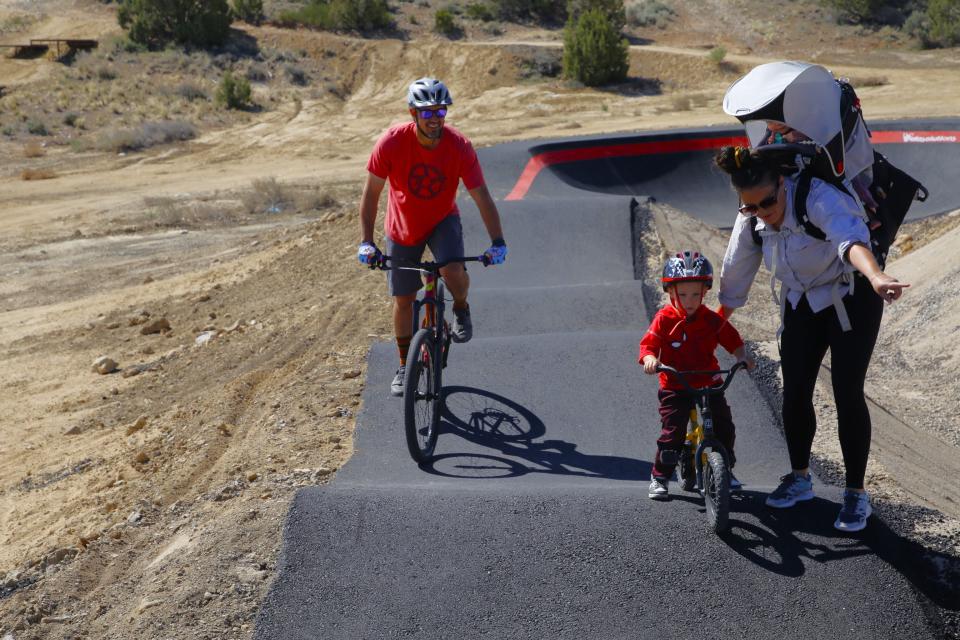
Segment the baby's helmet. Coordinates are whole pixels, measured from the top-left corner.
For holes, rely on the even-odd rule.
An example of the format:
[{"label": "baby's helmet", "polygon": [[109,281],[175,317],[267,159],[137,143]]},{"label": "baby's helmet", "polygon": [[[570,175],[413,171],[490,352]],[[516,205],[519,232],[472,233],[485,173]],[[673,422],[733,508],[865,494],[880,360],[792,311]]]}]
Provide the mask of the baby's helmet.
[{"label": "baby's helmet", "polygon": [[409,107],[420,108],[441,105],[452,105],[453,101],[448,89],[443,82],[433,78],[425,77],[415,81],[409,86],[407,99]]},{"label": "baby's helmet", "polygon": [[709,260],[698,252],[686,250],[669,257],[664,266],[661,280],[664,291],[667,291],[669,285],[687,281],[697,281],[704,282],[709,290],[713,285],[713,268]]}]

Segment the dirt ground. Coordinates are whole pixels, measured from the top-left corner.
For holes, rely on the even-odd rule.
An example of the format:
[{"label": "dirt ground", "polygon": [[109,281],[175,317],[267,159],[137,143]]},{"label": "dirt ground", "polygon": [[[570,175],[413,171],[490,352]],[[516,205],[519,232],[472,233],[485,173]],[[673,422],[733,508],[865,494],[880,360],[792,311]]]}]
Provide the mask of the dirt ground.
[{"label": "dirt ground", "polygon": [[[316,81],[309,87],[260,83],[254,90],[265,109],[228,116],[200,109],[196,139],[126,154],[80,147],[73,142],[96,133],[59,125],[41,143],[16,126],[55,89],[62,92],[77,70],[48,59],[16,60],[0,57],[0,118],[9,118],[12,133],[0,136],[0,363],[0,556],[0,638],[247,638],[273,572],[288,504],[297,487],[327,482],[350,456],[369,344],[392,337],[382,279],[356,267],[357,205],[366,156],[382,129],[405,118],[403,98],[408,80],[428,73],[448,80],[457,101],[449,119],[480,147],[508,140],[731,123],[718,106],[726,86],[757,62],[785,58],[814,59],[855,80],[869,118],[956,116],[960,110],[958,51],[917,52],[890,34],[851,31],[822,21],[812,47],[809,33],[750,18],[763,3],[732,3],[684,3],[673,27],[632,30],[631,82],[605,91],[573,87],[555,77],[560,32],[502,24],[499,33],[475,24],[461,40],[449,41],[411,27],[406,38],[368,39],[265,27],[242,29],[262,50],[281,52],[262,64],[270,74],[290,71],[289,57]],[[959,305],[952,292],[960,215],[910,225],[903,255],[888,270],[913,286],[887,316],[868,393],[885,411],[921,436],[929,450],[902,452],[879,434],[867,481],[885,521],[955,563],[960,554],[960,510],[938,507],[927,498],[944,493],[907,464],[935,449],[955,460],[960,434],[946,418],[955,407],[960,368],[957,350],[942,347],[958,331]],[[0,0],[0,43],[28,37],[109,37],[117,31],[112,6],[90,0]],[[664,244],[697,242],[711,255],[722,255],[724,236],[675,212],[661,212],[657,238]],[[736,321],[760,354],[769,354],[776,313],[760,289]],[[90,97],[89,122],[130,119],[131,86],[113,82],[111,98]],[[818,404],[824,419],[815,447],[820,473],[834,478],[839,457],[826,395]],[[730,51],[721,65],[706,59],[705,51],[720,43]],[[116,372],[101,374],[91,368],[102,355],[115,361]],[[407,27],[420,3],[401,5]],[[119,56],[91,58],[97,65],[121,65]],[[23,180],[26,171],[48,172],[48,180]],[[250,59],[233,62],[249,72]]]}]

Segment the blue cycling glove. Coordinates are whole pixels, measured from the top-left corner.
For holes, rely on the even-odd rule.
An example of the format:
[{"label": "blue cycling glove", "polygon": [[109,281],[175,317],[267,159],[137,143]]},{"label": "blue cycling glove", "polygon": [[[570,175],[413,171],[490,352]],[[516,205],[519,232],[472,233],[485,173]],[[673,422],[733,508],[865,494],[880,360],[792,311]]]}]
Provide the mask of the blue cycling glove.
[{"label": "blue cycling glove", "polygon": [[358,249],[358,259],[360,263],[373,266],[380,262],[382,259],[383,255],[373,242],[362,242]]},{"label": "blue cycling glove", "polygon": [[501,264],[504,262],[507,255],[507,246],[502,238],[497,238],[492,241],[492,246],[484,252],[482,256],[484,266]]}]

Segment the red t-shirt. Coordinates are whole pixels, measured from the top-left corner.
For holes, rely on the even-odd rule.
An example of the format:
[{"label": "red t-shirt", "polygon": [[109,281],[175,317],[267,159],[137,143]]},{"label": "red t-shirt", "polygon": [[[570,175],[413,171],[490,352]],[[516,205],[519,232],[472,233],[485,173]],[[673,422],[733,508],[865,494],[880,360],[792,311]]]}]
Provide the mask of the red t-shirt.
[{"label": "red t-shirt", "polygon": [[375,145],[367,165],[367,171],[389,182],[388,205],[385,226],[386,233],[395,243],[410,246],[426,241],[433,229],[447,216],[460,214],[455,200],[460,179],[469,191],[484,184],[484,179],[476,152],[467,138],[451,126],[445,126],[439,143],[435,149],[424,148],[417,140],[415,122],[394,125],[384,133]]},{"label": "red t-shirt", "polygon": [[[692,317],[683,317],[676,308],[668,304],[659,310],[640,343],[639,360],[641,364],[646,354],[658,357],[661,362],[680,371],[707,370],[719,370],[719,363],[715,355],[717,345],[723,346],[731,354],[743,345],[743,340],[735,328],[718,314],[703,304]],[[710,386],[720,381],[719,376],[687,376],[687,380],[695,389]],[[660,387],[664,389],[684,390],[682,383],[672,374],[660,373]]]}]

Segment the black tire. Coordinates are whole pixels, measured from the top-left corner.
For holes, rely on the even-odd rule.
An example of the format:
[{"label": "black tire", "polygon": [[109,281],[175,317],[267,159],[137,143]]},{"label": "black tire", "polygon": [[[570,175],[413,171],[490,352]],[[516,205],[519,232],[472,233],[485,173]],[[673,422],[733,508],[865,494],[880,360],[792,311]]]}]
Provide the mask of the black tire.
[{"label": "black tire", "polygon": [[442,403],[439,370],[434,360],[434,340],[431,330],[421,329],[415,334],[409,348],[404,380],[404,419],[406,439],[410,455],[418,463],[428,462],[432,457],[438,435]]},{"label": "black tire", "polygon": [[718,534],[725,532],[728,526],[730,491],[730,474],[725,460],[720,452],[712,451],[707,454],[707,461],[703,468],[704,497],[708,522],[711,529]]},{"label": "black tire", "polygon": [[677,470],[678,480],[681,487],[684,491],[693,491],[696,487],[696,473],[694,461],[694,454],[689,446],[685,446],[681,452]]}]

